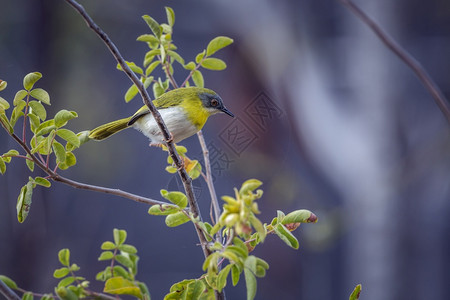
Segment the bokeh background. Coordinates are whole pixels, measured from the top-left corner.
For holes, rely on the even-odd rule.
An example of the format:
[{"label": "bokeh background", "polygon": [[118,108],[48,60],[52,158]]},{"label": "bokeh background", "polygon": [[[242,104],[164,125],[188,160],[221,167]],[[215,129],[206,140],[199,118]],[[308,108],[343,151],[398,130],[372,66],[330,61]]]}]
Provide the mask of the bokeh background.
[{"label": "bokeh background", "polygon": [[[179,1],[105,1],[81,1],[89,13],[114,41],[126,59],[140,64],[147,47],[135,38],[150,31],[141,16],[148,13],[161,23],[165,20],[164,5],[172,6],[176,14],[174,40],[185,60],[191,60],[217,35],[231,36],[236,43],[217,54],[229,64],[224,72],[204,71],[206,86],[217,91],[237,118],[220,115],[209,120],[203,132],[211,149],[216,189],[219,195],[231,194],[233,188],[249,178],[258,178],[264,182],[265,195],[259,202],[262,220],[269,222],[278,209],[287,212],[301,208],[311,209],[319,216],[319,223],[301,226],[295,233],[301,243],[298,251],[289,248],[273,235],[254,253],[271,264],[267,276],[258,280],[257,299],[346,299],[356,284],[363,283],[363,299],[446,299],[450,293],[450,220],[450,144],[449,125],[426,90],[409,69],[381,44],[374,34],[337,1],[327,0],[305,1]],[[202,256],[193,227],[186,225],[172,229],[166,227],[162,218],[147,215],[147,206],[117,197],[77,190],[54,182],[52,189],[36,188],[30,215],[24,224],[17,223],[15,208],[17,195],[30,174],[22,161],[14,159],[0,180],[0,273],[13,278],[21,287],[38,292],[52,291],[57,282],[51,275],[58,266],[57,255],[59,248],[71,248],[72,261],[77,263],[93,288],[101,288],[94,275],[106,265],[97,261],[101,243],[112,238],[112,228],[127,229],[129,242],[139,249],[139,279],[148,283],[153,299],[162,299],[172,283],[201,275]],[[38,70],[45,76],[37,83],[51,94],[50,116],[64,108],[77,111],[81,117],[70,122],[69,128],[77,132],[133,113],[142,104],[138,98],[126,105],[122,97],[130,84],[102,42],[87,28],[79,15],[62,0],[2,0],[0,7],[0,78],[9,82],[1,97],[11,101],[27,73]],[[79,163],[62,175],[84,182],[116,188],[159,199],[159,189],[178,189],[177,178],[164,171],[166,155],[161,150],[148,148],[146,138],[132,129],[100,143],[91,142],[76,151]],[[450,2],[442,0],[421,1],[417,0],[358,0],[358,4],[415,57],[422,63],[446,95],[450,97]],[[209,200],[206,185],[199,179],[195,184],[204,218],[209,216]],[[245,299],[244,278],[236,287],[226,287],[228,299]],[[195,136],[183,142],[192,158],[201,157],[199,144]],[[16,146],[4,132],[0,132],[0,154]],[[180,83],[188,73],[180,67],[175,76]],[[229,137],[233,129],[243,133],[237,141]]]}]

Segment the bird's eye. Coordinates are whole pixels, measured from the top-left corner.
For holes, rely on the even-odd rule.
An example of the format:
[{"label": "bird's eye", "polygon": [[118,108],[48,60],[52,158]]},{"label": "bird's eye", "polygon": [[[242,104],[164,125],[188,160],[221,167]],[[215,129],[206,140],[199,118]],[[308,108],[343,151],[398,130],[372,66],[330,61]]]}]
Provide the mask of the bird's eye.
[{"label": "bird's eye", "polygon": [[210,105],[214,107],[218,106],[219,103],[217,99],[212,99],[210,103],[212,104]]}]

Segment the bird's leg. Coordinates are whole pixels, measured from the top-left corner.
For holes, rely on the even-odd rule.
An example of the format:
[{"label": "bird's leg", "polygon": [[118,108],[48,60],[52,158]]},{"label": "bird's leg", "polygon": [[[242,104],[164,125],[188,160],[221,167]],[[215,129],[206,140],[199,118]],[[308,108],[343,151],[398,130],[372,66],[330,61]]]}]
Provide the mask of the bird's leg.
[{"label": "bird's leg", "polygon": [[162,149],[163,145],[162,143],[156,143],[150,142],[149,146],[152,147],[161,147]]},{"label": "bird's leg", "polygon": [[173,142],[174,138],[172,133],[170,132],[169,131],[170,136],[168,140],[165,140],[165,141],[167,144],[171,142]]}]

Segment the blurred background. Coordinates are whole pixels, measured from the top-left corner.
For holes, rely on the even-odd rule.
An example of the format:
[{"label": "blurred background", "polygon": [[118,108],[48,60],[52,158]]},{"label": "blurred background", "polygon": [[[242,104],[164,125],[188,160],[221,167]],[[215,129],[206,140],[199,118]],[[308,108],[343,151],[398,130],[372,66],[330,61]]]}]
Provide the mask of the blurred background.
[{"label": "blurred background", "polygon": [[[223,72],[204,71],[205,85],[217,91],[237,118],[220,115],[211,118],[203,131],[210,149],[217,195],[228,195],[246,179],[257,178],[264,182],[264,196],[259,202],[262,220],[268,222],[281,210],[287,212],[302,208],[311,209],[319,218],[319,223],[302,225],[295,233],[300,242],[300,250],[292,250],[274,235],[254,252],[271,264],[267,276],[258,280],[257,299],[347,299],[356,284],[363,284],[362,299],[445,299],[450,292],[450,188],[450,144],[449,125],[426,90],[409,69],[381,44],[371,31],[337,1],[224,1],[81,1],[88,12],[117,45],[125,59],[140,64],[148,47],[134,39],[150,30],[140,16],[147,14],[165,23],[164,5],[170,5],[175,10],[176,20],[173,38],[182,56],[189,62],[216,36],[225,35],[234,39],[234,44],[216,54],[227,62],[228,68]],[[201,275],[202,254],[191,224],[168,229],[162,217],[148,216],[147,206],[113,196],[77,190],[55,182],[51,189],[35,188],[30,216],[22,225],[17,222],[15,205],[18,193],[30,174],[22,160],[14,159],[0,180],[0,273],[12,277],[22,288],[42,293],[52,291],[57,282],[51,275],[58,266],[57,253],[61,248],[70,248],[72,261],[81,267],[80,275],[91,281],[91,287],[101,290],[101,283],[95,281],[95,274],[106,266],[97,260],[103,240],[112,240],[112,228],[127,229],[129,243],[137,247],[140,255],[138,279],[148,284],[153,299],[162,299],[173,283]],[[52,104],[48,111],[50,116],[63,108],[77,111],[80,117],[70,122],[68,128],[76,132],[93,128],[106,122],[131,115],[142,103],[138,97],[127,105],[122,97],[131,84],[124,74],[116,69],[116,63],[104,45],[87,27],[79,15],[62,0],[2,0],[0,12],[0,79],[8,81],[8,88],[0,95],[11,102],[26,73],[40,71],[44,77],[36,84],[50,93]],[[178,178],[165,172],[166,154],[158,149],[149,149],[146,137],[130,129],[100,143],[91,142],[76,150],[78,165],[60,174],[78,181],[124,190],[159,200],[159,189],[179,189]],[[450,2],[442,0],[421,1],[417,0],[355,1],[418,60],[422,63],[446,95],[450,97]],[[204,218],[209,219],[209,199],[206,184],[199,178],[195,184]],[[196,136],[182,142],[191,158],[201,158],[201,150]],[[227,299],[245,299],[245,284],[243,278],[237,287],[227,286]],[[0,154],[18,146],[4,133],[0,132]],[[179,67],[174,76],[180,83],[188,73]]]}]

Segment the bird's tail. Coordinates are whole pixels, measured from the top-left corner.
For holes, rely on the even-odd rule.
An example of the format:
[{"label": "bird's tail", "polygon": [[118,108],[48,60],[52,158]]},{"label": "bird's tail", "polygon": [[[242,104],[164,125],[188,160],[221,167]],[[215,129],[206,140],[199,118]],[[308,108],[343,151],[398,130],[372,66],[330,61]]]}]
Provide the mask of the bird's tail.
[{"label": "bird's tail", "polygon": [[128,127],[128,123],[130,119],[131,118],[125,118],[123,119],[118,120],[105,124],[104,124],[94,129],[89,132],[89,138],[96,140],[101,140],[105,139],[114,134]]}]

